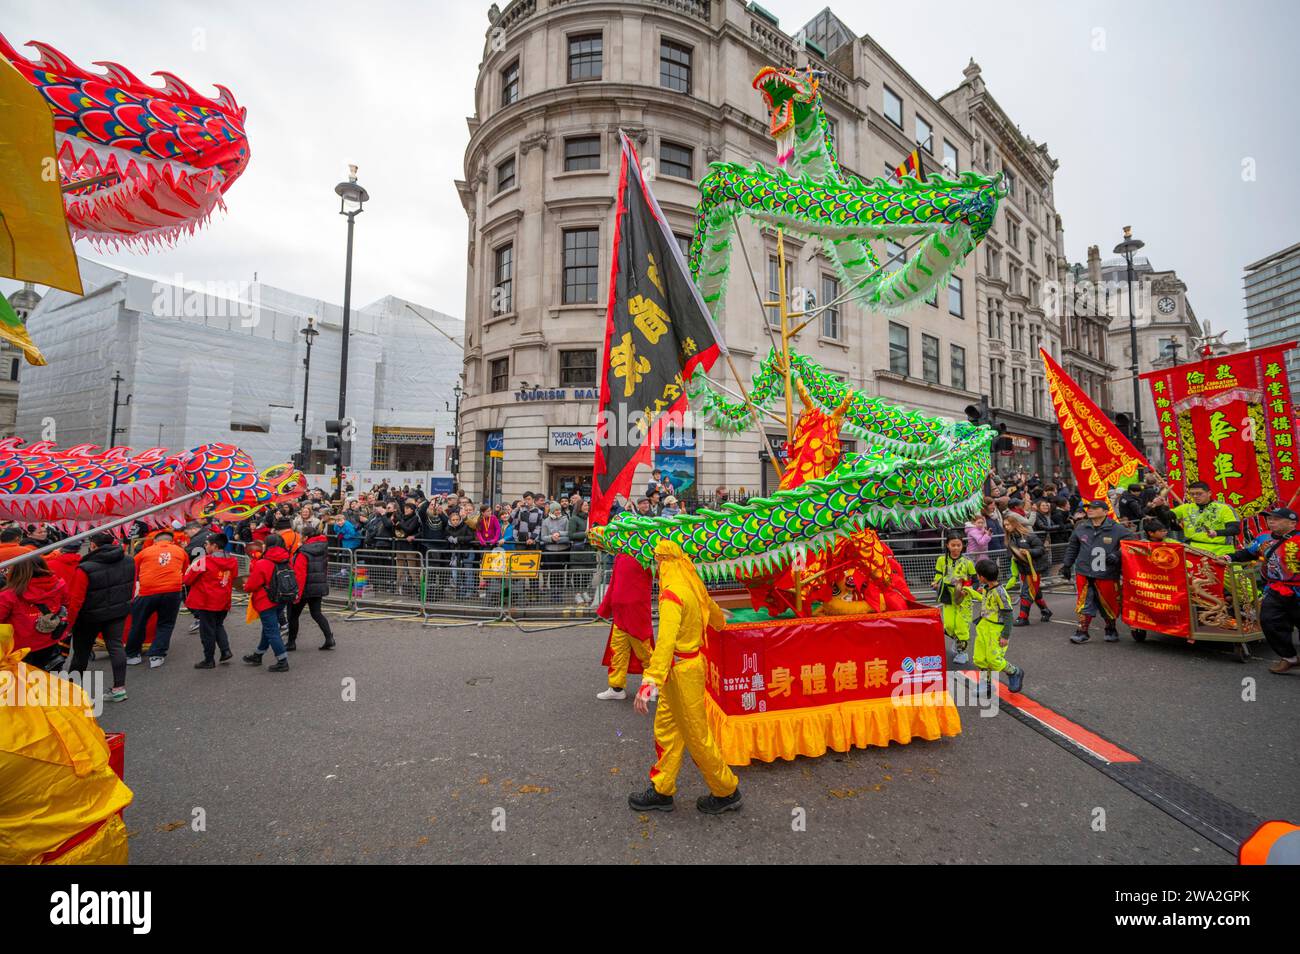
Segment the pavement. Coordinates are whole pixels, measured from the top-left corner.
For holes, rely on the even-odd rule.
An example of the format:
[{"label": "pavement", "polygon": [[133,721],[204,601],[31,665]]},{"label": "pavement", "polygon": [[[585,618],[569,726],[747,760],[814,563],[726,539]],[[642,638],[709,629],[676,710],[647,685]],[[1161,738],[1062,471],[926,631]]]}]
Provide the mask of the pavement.
[{"label": "pavement", "polygon": [[[706,790],[688,758],[680,778],[676,812],[640,814],[628,810],[626,796],[645,787],[652,754],[651,720],[626,703],[596,701],[604,677],[598,663],[607,627],[592,623],[525,632],[508,624],[425,626],[409,620],[348,619],[332,615],[339,649],[320,653],[317,630],[307,618],[288,674],[275,674],[237,662],[257,641],[254,626],[229,625],[237,661],[208,672],[191,668],[202,652],[183,615],[165,667],[129,669],[127,702],[107,705],[100,725],[127,733],[126,778],[136,797],[126,814],[134,863],[556,862],[579,863],[717,862],[854,862],[1067,864],[1160,863],[1230,864],[1234,855],[1123,785],[1070,747],[999,708],[990,718],[964,707],[959,737],[739,768],[744,809],[719,817],[702,816],[693,801]],[[1300,820],[1300,763],[1295,744],[1300,678],[1267,673],[1272,655],[1262,643],[1244,664],[1224,645],[1194,645],[1156,636],[1106,645],[1098,632],[1082,647],[1068,643],[1073,623],[1051,622],[1014,630],[1009,656],[1028,671],[1023,694],[1247,815]],[[1072,620],[1069,596],[1049,596],[1058,620]]]}]

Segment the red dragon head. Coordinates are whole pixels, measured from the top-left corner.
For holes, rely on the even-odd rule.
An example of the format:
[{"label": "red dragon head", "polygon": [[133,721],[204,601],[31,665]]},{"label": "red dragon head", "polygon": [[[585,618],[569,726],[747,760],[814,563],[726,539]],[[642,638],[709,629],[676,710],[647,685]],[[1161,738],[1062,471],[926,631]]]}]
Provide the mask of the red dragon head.
[{"label": "red dragon head", "polygon": [[57,156],[68,221],[74,236],[102,245],[168,243],[198,227],[218,207],[224,208],[222,195],[246,167],[251,154],[244,130],[245,113],[228,89],[218,85],[218,99],[205,98],[169,72],[154,73],[165,81],[162,89],[149,85],[115,62],[96,62],[107,71],[101,75],[85,71],[55,49],[40,42],[27,43],[41,54],[35,62],[20,54],[0,34],[0,53],[44,96],[54,116]]}]

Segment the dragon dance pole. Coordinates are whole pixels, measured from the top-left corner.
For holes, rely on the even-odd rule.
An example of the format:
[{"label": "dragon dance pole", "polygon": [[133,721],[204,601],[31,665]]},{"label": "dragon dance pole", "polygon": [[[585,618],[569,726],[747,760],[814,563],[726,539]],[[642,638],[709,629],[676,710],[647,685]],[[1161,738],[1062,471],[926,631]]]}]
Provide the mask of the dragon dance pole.
[{"label": "dragon dance pole", "polygon": [[794,435],[793,402],[789,340],[788,291],[785,278],[785,254],[783,230],[778,228],[777,235],[779,308],[782,350],[786,416],[787,440],[792,442]]},{"label": "dragon dance pole", "polygon": [[0,571],[22,562],[60,549],[70,543],[82,541],[99,532],[114,528],[161,510],[169,509],[179,504],[202,496],[202,491],[193,491],[183,496],[154,505],[132,514],[117,518],[109,522],[0,562]]}]

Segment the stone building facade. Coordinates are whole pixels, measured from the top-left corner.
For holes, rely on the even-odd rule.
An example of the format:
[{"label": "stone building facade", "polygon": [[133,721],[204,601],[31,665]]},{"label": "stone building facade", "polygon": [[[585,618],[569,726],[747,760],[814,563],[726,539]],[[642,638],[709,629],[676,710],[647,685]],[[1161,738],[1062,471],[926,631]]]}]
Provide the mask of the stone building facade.
[{"label": "stone building facade", "polygon": [[[20,376],[21,370],[26,361],[22,350],[7,341],[0,341],[0,438],[14,436],[18,405]],[[22,287],[12,293],[7,300],[15,313],[24,324],[40,302],[42,296],[36,292],[32,283],[25,283]]]},{"label": "stone building facade", "polygon": [[[820,87],[844,172],[866,179],[887,175],[920,143],[926,174],[945,168],[989,171],[970,124],[973,90],[938,101],[869,36],[856,36],[828,10],[792,35],[761,7],[734,0],[517,0],[489,13],[459,193],[467,216],[468,238],[464,401],[461,418],[461,479],[470,495],[515,497],[527,490],[582,491],[589,484],[607,296],[620,128],[632,137],[643,162],[653,163],[655,196],[684,244],[693,231],[698,182],[710,161],[774,164],[775,145],[767,130],[767,112],[750,79],[764,66],[812,66],[824,73]],[[978,266],[972,255],[933,304],[922,304],[891,320],[849,302],[797,336],[793,346],[856,387],[928,413],[958,418],[985,392],[982,301],[1001,289],[990,275],[980,294]],[[775,239],[745,221],[735,247],[723,333],[740,374],[748,380],[769,349],[768,321],[745,271],[747,259],[763,292],[776,295]],[[699,492],[769,490],[773,471],[764,461],[775,429],[728,438],[700,430],[686,448],[670,448],[658,463],[683,471]],[[1038,238],[1036,277],[1046,277],[1059,254],[1059,229],[1050,199],[1054,160],[1033,143],[994,140],[991,130],[979,134],[1032,188],[1035,207],[1022,217]],[[822,302],[838,294],[830,263],[815,246],[790,238],[787,244],[789,286],[811,289]],[[1016,307],[1032,315],[1027,278]],[[724,383],[729,371],[720,362],[712,376]],[[1014,407],[1009,369],[1005,403]],[[882,260],[897,251],[878,242]],[[1021,431],[1036,434],[1027,412]],[[1017,354],[1030,345],[1028,324]]]},{"label": "stone building facade", "polygon": [[1050,287],[1061,280],[1065,271],[1062,225],[1054,204],[1054,177],[1059,164],[1044,144],[1036,143],[1019,129],[990,92],[974,60],[963,70],[963,83],[940,99],[973,133],[972,169],[985,174],[1001,172],[1008,190],[994,225],[978,251],[976,263],[976,319],[979,325],[978,386],[1012,441],[1012,452],[994,464],[1000,469],[1017,469],[1050,477],[1068,469],[1064,446],[1051,409],[1040,346],[1060,363],[1063,353],[1059,310],[1051,307]]}]

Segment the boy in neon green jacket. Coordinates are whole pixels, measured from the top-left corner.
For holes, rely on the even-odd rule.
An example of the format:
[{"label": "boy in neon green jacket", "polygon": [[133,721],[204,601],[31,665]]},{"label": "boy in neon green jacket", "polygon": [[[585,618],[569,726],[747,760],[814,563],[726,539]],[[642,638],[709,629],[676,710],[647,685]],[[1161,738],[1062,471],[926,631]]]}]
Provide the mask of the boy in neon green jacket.
[{"label": "boy in neon green jacket", "polygon": [[[1008,689],[1017,693],[1022,689],[1025,670],[1007,661],[1006,655],[1012,624],[1012,604],[1005,588],[998,583],[999,571],[997,564],[985,558],[974,565],[979,584],[969,592],[972,600],[980,605],[980,618],[970,623],[971,638],[974,643],[974,663],[981,673],[979,682],[983,683],[983,670],[990,673],[1005,672],[1008,678]],[[994,676],[990,675],[990,690]]]}]

